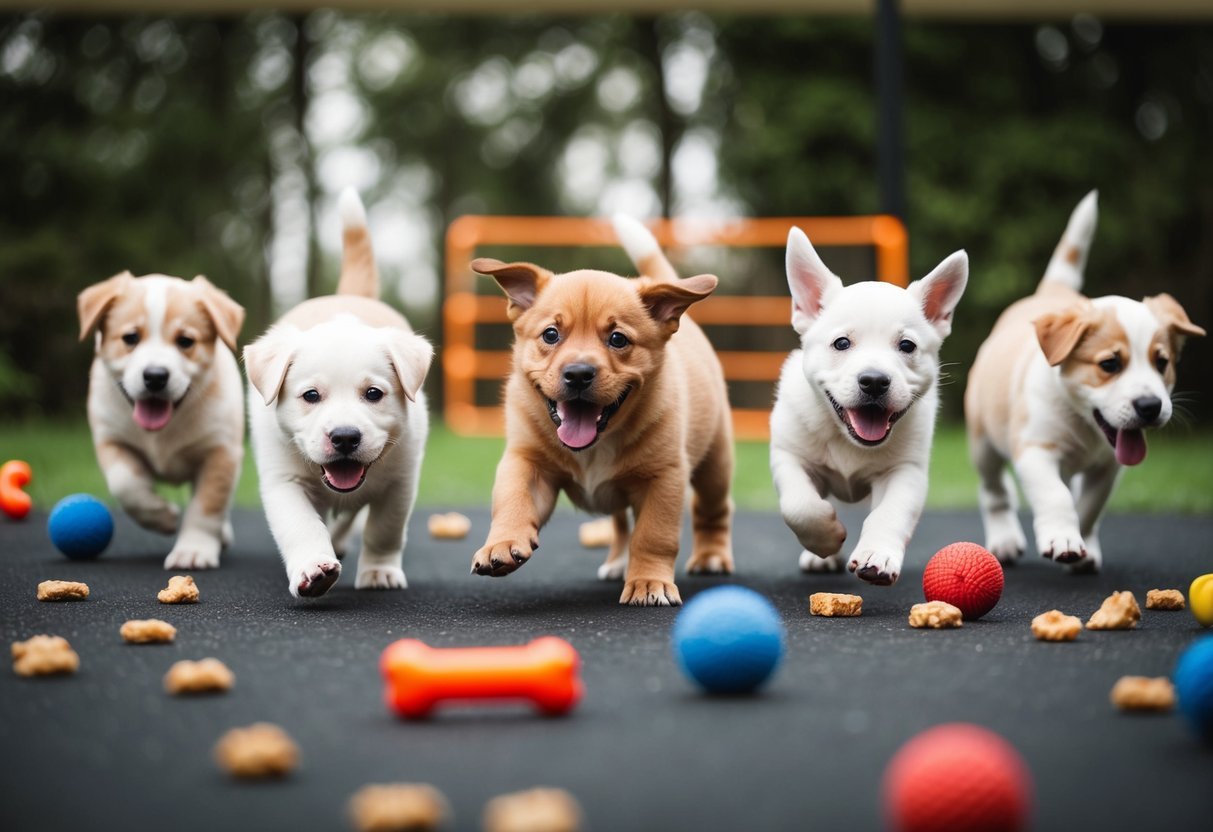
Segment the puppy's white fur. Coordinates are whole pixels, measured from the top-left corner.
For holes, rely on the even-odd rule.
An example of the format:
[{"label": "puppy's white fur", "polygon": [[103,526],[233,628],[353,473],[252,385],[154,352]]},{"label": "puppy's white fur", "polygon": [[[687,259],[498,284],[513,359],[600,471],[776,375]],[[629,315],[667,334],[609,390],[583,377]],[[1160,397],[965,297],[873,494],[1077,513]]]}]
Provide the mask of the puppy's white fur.
[{"label": "puppy's white fur", "polygon": [[[402,565],[407,523],[414,504],[428,425],[426,402],[421,387],[433,355],[431,344],[413,332],[401,315],[377,300],[378,283],[363,206],[354,191],[345,191],[338,205],[344,228],[344,261],[337,295],[304,301],[243,352],[250,379],[249,396],[250,424],[264,510],[285,565],[292,595],[321,596],[338,580],[344,546],[362,509],[367,509],[355,588],[404,588],[407,584]],[[341,431],[359,436],[356,448],[339,447]]]},{"label": "puppy's white fur", "polygon": [[[872,507],[846,565],[863,580],[880,585],[893,584],[900,574],[905,551],[921,512],[927,489],[927,471],[938,402],[939,348],[950,331],[953,312],[967,283],[968,261],[963,250],[952,254],[929,274],[906,289],[882,282],[861,282],[847,286],[825,266],[802,231],[792,227],[787,241],[787,276],[793,300],[792,322],[803,344],[784,364],[771,417],[771,467],[783,517],[804,548],[799,565],[806,571],[838,571],[843,565],[839,553],[847,536],[831,501],[852,503],[871,497]],[[864,376],[871,390],[888,381],[878,403],[860,385]],[[875,415],[861,422],[861,410],[867,406]]]}]

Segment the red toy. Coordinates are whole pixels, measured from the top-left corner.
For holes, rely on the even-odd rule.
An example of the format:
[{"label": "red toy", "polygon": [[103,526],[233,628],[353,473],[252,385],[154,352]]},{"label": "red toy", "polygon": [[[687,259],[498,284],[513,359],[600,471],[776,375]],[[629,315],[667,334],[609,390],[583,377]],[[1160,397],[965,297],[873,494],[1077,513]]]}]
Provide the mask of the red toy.
[{"label": "red toy", "polygon": [[31,468],[26,462],[19,460],[11,460],[0,466],[0,509],[10,518],[19,520],[25,518],[31,510],[32,500],[21,488],[32,480]]},{"label": "red toy", "polygon": [[529,699],[546,714],[562,714],[573,708],[580,699],[583,688],[578,674],[580,662],[577,652],[567,641],[554,637],[544,637],[522,646],[455,648],[431,648],[419,640],[405,639],[390,644],[382,654],[380,667],[387,684],[385,693],[388,705],[403,717],[412,718],[426,717],[438,703],[451,700]]},{"label": "red toy", "polygon": [[889,828],[901,832],[1009,832],[1026,829],[1031,808],[1033,787],[1030,774],[1018,752],[1002,737],[980,726],[953,722],[930,729],[909,740],[893,757],[885,771],[883,789],[886,818]]},{"label": "red toy", "polygon": [[926,601],[943,601],[959,608],[965,620],[977,619],[989,612],[999,601],[1004,585],[1003,568],[994,555],[984,548],[972,542],[957,542],[941,548],[928,562],[923,575],[923,590]]}]

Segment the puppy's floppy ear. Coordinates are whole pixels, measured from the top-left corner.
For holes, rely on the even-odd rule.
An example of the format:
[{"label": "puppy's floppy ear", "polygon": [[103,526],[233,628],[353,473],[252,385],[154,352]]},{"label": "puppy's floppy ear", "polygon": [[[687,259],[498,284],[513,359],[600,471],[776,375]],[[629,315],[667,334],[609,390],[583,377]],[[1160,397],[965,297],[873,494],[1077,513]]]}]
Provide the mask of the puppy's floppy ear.
[{"label": "puppy's floppy ear", "polygon": [[950,255],[925,277],[915,282],[907,289],[919,299],[926,318],[944,339],[950,334],[954,311],[967,285],[969,267],[967,254],[963,249]]},{"label": "puppy's floppy ear", "polygon": [[667,336],[671,335],[679,329],[681,315],[693,304],[709,296],[718,284],[718,278],[708,273],[670,282],[664,281],[647,283],[639,289],[639,296],[652,318],[663,327]]},{"label": "puppy's floppy ear", "polygon": [[1047,313],[1033,321],[1038,341],[1050,366],[1055,366],[1061,363],[1071,354],[1082,338],[1095,322],[1089,302],[1055,312]]},{"label": "puppy's floppy ear", "polygon": [[1170,295],[1166,293],[1144,298],[1143,303],[1156,318],[1168,328],[1176,342],[1176,350],[1182,347],[1184,338],[1190,336],[1201,337],[1206,335],[1206,331],[1199,326],[1192,323],[1181,305]]},{"label": "puppy's floppy ear", "polygon": [[424,381],[432,360],[434,351],[432,345],[424,338],[416,334],[402,331],[395,331],[388,342],[388,356],[405,395],[410,401],[414,401]]},{"label": "puppy's floppy ear", "polygon": [[803,335],[820,314],[828,297],[843,287],[842,281],[825,266],[803,231],[794,225],[789,231],[786,253],[786,270],[788,283],[793,302],[792,315],[792,326],[798,334]]},{"label": "puppy's floppy ear", "polygon": [[217,288],[202,275],[198,275],[190,282],[200,290],[199,302],[212,321],[220,338],[232,351],[236,350],[238,336],[245,317],[245,310],[225,292]]},{"label": "puppy's floppy ear", "polygon": [[508,298],[507,314],[510,320],[514,320],[533,305],[538,295],[552,276],[550,272],[532,264],[523,262],[507,263],[490,258],[477,258],[470,263],[471,267],[474,271],[493,277],[500,286]]},{"label": "puppy's floppy ear", "polygon": [[79,294],[77,300],[77,308],[80,327],[79,340],[82,341],[97,328],[109,307],[134,279],[133,275],[128,271],[123,272],[108,279],[88,287]]},{"label": "puppy's floppy ear", "polygon": [[249,379],[253,386],[263,398],[266,406],[272,405],[278,397],[285,380],[286,375],[292,363],[295,350],[292,342],[282,333],[272,329],[265,335],[243,349],[243,358]]}]

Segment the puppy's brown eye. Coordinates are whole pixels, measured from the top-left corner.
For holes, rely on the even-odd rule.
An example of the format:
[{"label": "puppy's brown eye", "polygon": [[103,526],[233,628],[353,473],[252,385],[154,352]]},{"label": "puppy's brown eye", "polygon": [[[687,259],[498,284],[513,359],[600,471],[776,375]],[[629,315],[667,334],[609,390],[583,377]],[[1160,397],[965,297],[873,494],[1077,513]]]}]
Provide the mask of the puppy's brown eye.
[{"label": "puppy's brown eye", "polygon": [[554,345],[560,340],[560,332],[554,327],[548,327],[542,332],[541,337],[545,344]]},{"label": "puppy's brown eye", "polygon": [[176,345],[180,350],[185,351],[191,349],[195,343],[195,339],[185,335],[179,335],[176,340]]},{"label": "puppy's brown eye", "polygon": [[369,387],[364,394],[364,398],[369,402],[375,403],[381,400],[385,396],[382,390],[376,387]]},{"label": "puppy's brown eye", "polygon": [[1107,373],[1112,374],[1119,372],[1122,368],[1121,359],[1117,356],[1113,356],[1099,362],[1100,369]]},{"label": "puppy's brown eye", "polygon": [[309,389],[302,394],[301,398],[306,402],[310,404],[318,403],[321,399],[320,393],[314,389]]},{"label": "puppy's brown eye", "polygon": [[631,343],[625,334],[618,331],[613,331],[608,337],[607,342],[609,346],[615,349],[622,349],[626,347]]},{"label": "puppy's brown eye", "polygon": [[1155,360],[1155,365],[1159,373],[1164,373],[1169,365],[1169,359],[1165,356],[1159,355]]},{"label": "puppy's brown eye", "polygon": [[126,333],[121,336],[122,341],[127,345],[132,347],[138,344],[140,340],[140,333],[137,331],[132,331]]}]

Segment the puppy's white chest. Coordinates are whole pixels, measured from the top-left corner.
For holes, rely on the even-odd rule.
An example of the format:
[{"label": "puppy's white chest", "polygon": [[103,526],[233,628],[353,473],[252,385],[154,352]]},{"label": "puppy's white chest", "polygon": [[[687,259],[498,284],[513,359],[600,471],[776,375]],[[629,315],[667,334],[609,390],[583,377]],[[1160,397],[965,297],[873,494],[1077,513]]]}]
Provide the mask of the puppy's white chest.
[{"label": "puppy's white chest", "polygon": [[846,503],[855,503],[867,499],[871,492],[871,478],[868,473],[845,475],[840,471],[824,466],[810,465],[806,467],[810,477],[821,492],[829,494]]},{"label": "puppy's white chest", "polygon": [[581,460],[583,466],[573,475],[573,481],[566,490],[571,500],[580,507],[586,510],[599,513],[612,513],[626,506],[626,496],[617,484],[614,462],[615,454],[604,448],[595,448]]}]

